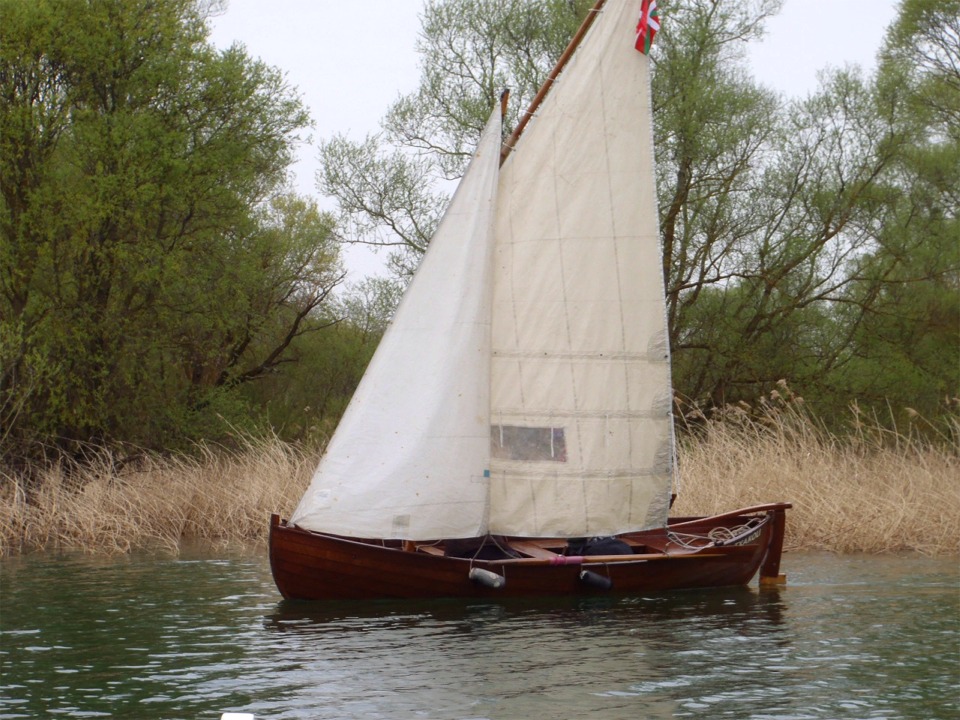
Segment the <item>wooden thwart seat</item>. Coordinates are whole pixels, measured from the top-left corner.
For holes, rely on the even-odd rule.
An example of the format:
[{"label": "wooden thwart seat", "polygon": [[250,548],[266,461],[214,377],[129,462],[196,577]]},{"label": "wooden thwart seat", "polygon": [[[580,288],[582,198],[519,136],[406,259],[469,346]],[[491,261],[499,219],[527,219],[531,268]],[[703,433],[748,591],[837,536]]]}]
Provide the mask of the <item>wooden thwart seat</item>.
[{"label": "wooden thwart seat", "polygon": [[552,559],[560,556],[559,555],[531,541],[514,539],[509,541],[509,547],[525,556],[541,559]]},{"label": "wooden thwart seat", "polygon": [[444,551],[440,548],[434,545],[417,545],[416,550],[423,552],[427,554],[438,556],[444,556]]}]

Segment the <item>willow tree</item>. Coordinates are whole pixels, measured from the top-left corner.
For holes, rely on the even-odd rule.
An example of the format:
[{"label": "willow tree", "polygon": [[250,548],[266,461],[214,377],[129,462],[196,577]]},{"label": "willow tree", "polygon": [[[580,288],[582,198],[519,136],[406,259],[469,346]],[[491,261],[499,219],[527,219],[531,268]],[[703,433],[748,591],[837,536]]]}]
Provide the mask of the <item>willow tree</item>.
[{"label": "willow tree", "polygon": [[0,437],[8,454],[48,444],[74,450],[80,443],[126,441],[149,447],[166,447],[204,432],[220,415],[239,421],[243,416],[230,389],[277,366],[293,338],[310,326],[312,313],[339,278],[336,247],[330,241],[332,222],[310,202],[283,194],[294,143],[309,124],[307,112],[280,72],[250,58],[240,46],[219,52],[208,41],[204,13],[209,4],[178,0],[2,0],[0,7],[0,180],[3,184],[0,211]]},{"label": "willow tree", "polygon": [[447,203],[450,180],[460,177],[490,112],[505,88],[511,91],[506,125],[515,124],[521,111],[526,109],[578,26],[593,0],[430,0],[424,6],[418,50],[420,55],[421,83],[415,92],[399,98],[388,110],[381,123],[382,131],[357,142],[340,134],[321,144],[318,187],[338,202],[345,228],[344,240],[393,249],[388,262],[398,277],[408,276],[416,266]]},{"label": "willow tree", "polygon": [[[819,89],[808,97],[789,101],[757,83],[749,73],[745,54],[748,43],[762,36],[765,20],[780,10],[781,0],[678,0],[662,8],[662,27],[652,51],[654,123],[661,236],[676,390],[696,403],[715,406],[759,397],[785,378],[829,413],[843,407],[865,388],[844,380],[854,345],[881,331],[878,318],[891,314],[918,274],[907,270],[906,257],[919,261],[922,232],[898,233],[893,228],[915,216],[895,199],[909,186],[909,157],[928,145],[905,98],[924,83],[916,71],[903,75],[899,96],[890,95],[892,84],[851,69],[825,73]],[[426,5],[420,47],[423,71],[420,89],[389,108],[381,133],[357,144],[338,137],[323,146],[320,188],[340,201],[350,241],[395,245],[394,269],[406,273],[414,266],[446,201],[441,182],[457,175],[501,86],[515,87],[513,111],[522,110],[586,6],[525,0],[447,0]],[[917,32],[904,37],[902,44],[927,57],[934,46],[956,36],[952,21],[940,18],[941,33],[925,47],[916,44]],[[941,72],[937,85],[923,95],[929,104],[953,88]],[[545,41],[539,45],[524,34],[539,27]],[[951,256],[946,249],[925,254],[931,260]],[[543,16],[540,24],[523,22],[531,11]],[[935,155],[950,165],[941,147]],[[908,347],[908,334],[896,341]]]},{"label": "willow tree", "polygon": [[919,413],[927,419],[960,411],[960,197],[960,0],[906,0],[887,34],[880,57],[876,88],[877,101],[896,117],[906,141],[869,202],[883,210],[873,212],[875,247],[862,259],[855,283],[844,296],[844,314],[860,317],[842,357],[827,379],[833,390],[878,404],[887,403],[903,423]]}]

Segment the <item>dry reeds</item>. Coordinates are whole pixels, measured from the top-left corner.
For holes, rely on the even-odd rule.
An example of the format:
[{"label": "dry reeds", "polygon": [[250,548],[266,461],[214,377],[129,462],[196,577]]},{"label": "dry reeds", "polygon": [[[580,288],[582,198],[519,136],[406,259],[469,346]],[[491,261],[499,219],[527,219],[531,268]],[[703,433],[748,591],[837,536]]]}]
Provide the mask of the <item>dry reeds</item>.
[{"label": "dry reeds", "polygon": [[264,538],[270,512],[290,512],[305,489],[317,460],[294,446],[272,439],[263,441],[248,440],[240,450],[230,451],[201,446],[196,457],[172,457],[146,456],[133,467],[117,470],[112,455],[104,450],[79,470],[55,466],[42,470],[29,484],[0,469],[0,554],[32,549],[78,549],[90,552],[111,553],[142,549],[176,552],[183,538],[203,538],[227,545]]},{"label": "dry reeds", "polygon": [[[787,404],[768,404],[762,413],[748,408],[730,409],[685,437],[679,449],[681,482],[674,515],[708,515],[765,502],[788,501],[795,507],[787,513],[787,549],[874,553],[909,551],[933,555],[960,554],[960,431],[934,442],[861,423],[849,436],[835,436],[819,428],[808,416]],[[238,451],[202,447],[194,458],[147,456],[133,467],[119,468],[106,451],[79,470],[55,466],[42,471],[28,483],[0,467],[0,555],[21,550],[70,548],[93,552],[127,552],[135,548],[176,552],[183,538],[200,538],[224,544],[264,540],[270,512],[290,513],[305,489],[316,462],[316,454],[275,439],[249,441]]]},{"label": "dry reeds", "polygon": [[951,437],[924,439],[917,433],[888,430],[878,423],[867,423],[854,411],[854,432],[841,437],[826,432],[798,407],[777,402],[759,413],[747,407],[730,408],[682,443],[680,458],[681,487],[673,513],[682,515],[713,514],[739,507],[778,501],[794,503],[787,515],[787,550],[823,550],[845,553],[915,552],[930,555],[960,554],[960,454],[955,427]]}]

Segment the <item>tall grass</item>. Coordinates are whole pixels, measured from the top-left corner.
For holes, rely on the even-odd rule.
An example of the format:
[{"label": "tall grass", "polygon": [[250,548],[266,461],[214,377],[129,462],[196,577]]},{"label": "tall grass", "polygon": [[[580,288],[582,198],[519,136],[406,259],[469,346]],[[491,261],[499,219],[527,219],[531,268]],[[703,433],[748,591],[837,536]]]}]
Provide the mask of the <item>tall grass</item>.
[{"label": "tall grass", "polygon": [[960,555],[960,428],[955,424],[950,433],[937,434],[891,430],[876,422],[866,422],[855,410],[852,433],[843,436],[828,433],[796,406],[778,403],[759,410],[746,407],[729,408],[718,418],[705,423],[697,433],[682,442],[679,454],[680,490],[673,514],[715,514],[739,507],[778,501],[792,502],[794,508],[787,513],[786,549],[823,550],[845,553],[915,552],[930,555]]},{"label": "tall grass", "polygon": [[[775,412],[729,409],[717,419],[703,422],[696,433],[686,434],[679,449],[680,485],[674,515],[714,514],[754,504],[786,500],[794,504],[787,521],[786,549],[876,553],[909,551],[933,555],[960,554],[960,455],[954,435],[929,442],[912,433],[891,432],[876,424],[860,423],[853,434],[839,437],[826,432],[801,412],[781,407]],[[147,549],[175,553],[184,538],[199,538],[222,544],[264,541],[270,512],[290,513],[305,489],[316,462],[316,454],[275,439],[248,442],[235,452],[203,447],[194,458],[148,456],[133,467],[118,469],[114,458],[105,451],[81,470],[58,465],[42,471],[28,482],[11,471],[0,468],[0,554],[37,549],[74,549],[102,553]]]},{"label": "tall grass", "polygon": [[291,511],[306,487],[317,458],[292,445],[271,439],[260,441],[249,440],[237,451],[201,447],[195,457],[146,456],[133,466],[118,470],[114,456],[104,450],[81,469],[53,466],[34,475],[28,482],[0,469],[0,555],[24,550],[47,549],[76,549],[100,553],[120,553],[138,549],[177,552],[181,540],[189,538],[207,539],[223,545],[263,539],[270,512]]}]

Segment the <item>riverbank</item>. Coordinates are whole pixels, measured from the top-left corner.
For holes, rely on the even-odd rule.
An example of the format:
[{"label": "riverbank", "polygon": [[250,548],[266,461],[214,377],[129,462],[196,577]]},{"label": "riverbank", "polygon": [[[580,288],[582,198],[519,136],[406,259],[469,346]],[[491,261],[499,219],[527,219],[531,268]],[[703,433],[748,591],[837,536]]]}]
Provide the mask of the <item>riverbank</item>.
[{"label": "riverbank", "polygon": [[[960,554],[960,454],[957,447],[879,431],[859,432],[842,438],[827,434],[800,416],[777,417],[766,422],[732,418],[704,424],[698,433],[689,436],[678,446],[680,479],[674,515],[714,514],[750,505],[776,501],[791,501],[795,507],[788,514],[786,549],[858,553],[913,552],[934,556]],[[238,451],[202,449],[195,458],[148,456],[119,470],[108,452],[81,471],[51,467],[29,484],[0,467],[0,555],[37,550],[77,549],[93,553],[122,553],[140,549],[176,553],[182,539],[200,539],[223,545],[265,541],[270,512],[291,513],[306,487],[317,462],[317,454],[275,439],[248,443]]]}]

